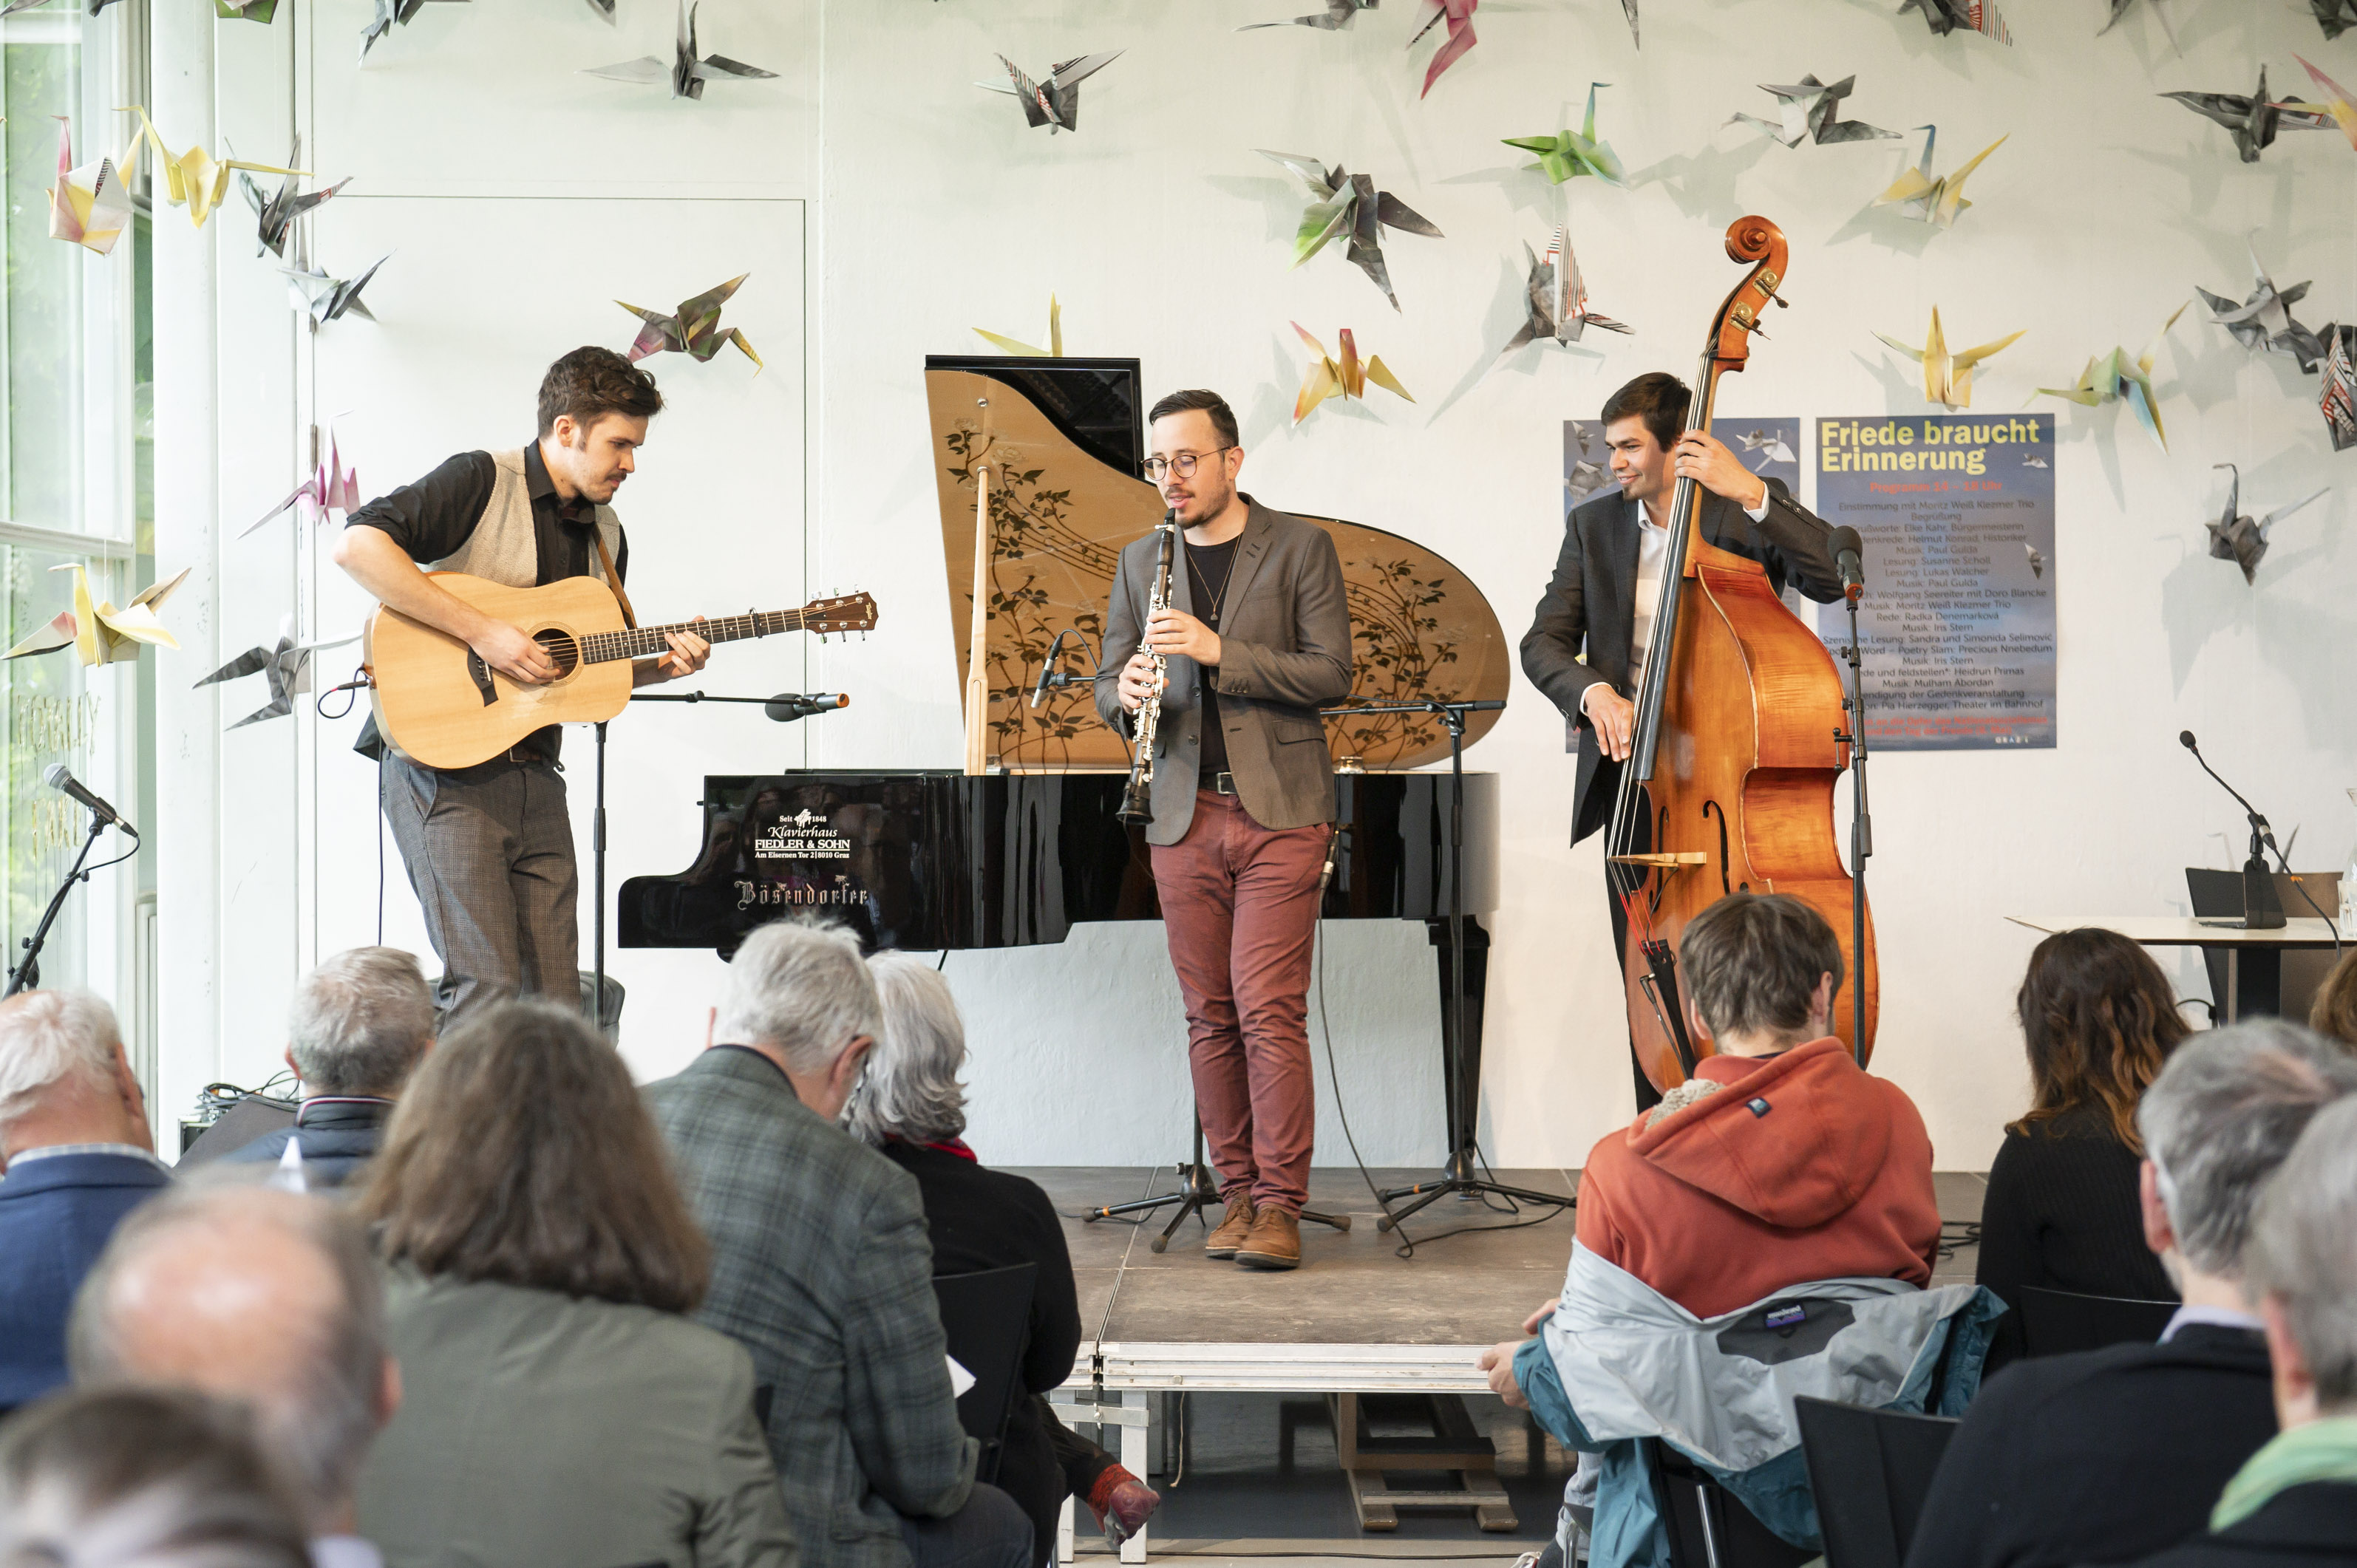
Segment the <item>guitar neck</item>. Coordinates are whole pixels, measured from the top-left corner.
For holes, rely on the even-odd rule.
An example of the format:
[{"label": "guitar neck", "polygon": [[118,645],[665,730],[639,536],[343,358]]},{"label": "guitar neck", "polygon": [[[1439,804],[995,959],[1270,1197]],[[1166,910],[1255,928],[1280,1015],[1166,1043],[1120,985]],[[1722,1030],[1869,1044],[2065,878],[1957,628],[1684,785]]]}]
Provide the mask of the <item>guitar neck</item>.
[{"label": "guitar neck", "polygon": [[656,656],[668,651],[667,633],[689,632],[715,644],[803,629],[809,618],[805,609],[771,612],[748,611],[744,614],[702,620],[589,634],[581,639],[582,661],[590,663]]}]

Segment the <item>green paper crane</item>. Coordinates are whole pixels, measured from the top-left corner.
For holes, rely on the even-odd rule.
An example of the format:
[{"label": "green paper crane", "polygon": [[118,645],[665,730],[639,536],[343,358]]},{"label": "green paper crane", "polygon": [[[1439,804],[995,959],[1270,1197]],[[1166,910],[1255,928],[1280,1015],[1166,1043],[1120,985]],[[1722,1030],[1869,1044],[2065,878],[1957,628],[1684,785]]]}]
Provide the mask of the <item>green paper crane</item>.
[{"label": "green paper crane", "polygon": [[2058,396],[2089,407],[2116,400],[2127,401],[2141,424],[2164,453],[2169,449],[2151,376],[2161,341],[2190,306],[2190,301],[2177,308],[2141,354],[2131,360],[2124,347],[2115,347],[2107,353],[2091,359],[2077,383],[2072,388],[2039,388],[2038,394]]},{"label": "green paper crane", "polygon": [[1566,128],[1553,135],[1504,139],[1504,144],[1537,155],[1539,166],[1554,185],[1590,174],[1616,186],[1625,186],[1625,168],[1611,148],[1596,138],[1596,91],[1608,83],[1591,83],[1583,128],[1577,134]]}]

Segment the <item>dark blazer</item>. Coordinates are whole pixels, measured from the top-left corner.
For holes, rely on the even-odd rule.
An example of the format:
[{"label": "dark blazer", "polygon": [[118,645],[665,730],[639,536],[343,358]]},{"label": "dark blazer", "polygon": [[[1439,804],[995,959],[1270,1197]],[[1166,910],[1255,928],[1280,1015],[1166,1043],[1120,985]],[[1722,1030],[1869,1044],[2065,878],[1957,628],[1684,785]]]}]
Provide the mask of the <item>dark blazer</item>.
[{"label": "dark blazer", "polygon": [[14,1164],[0,1180],[0,1412],[29,1402],[68,1382],[64,1333],[75,1292],[118,1223],[132,1208],[170,1183],[169,1174],[153,1161],[126,1155],[95,1153],[54,1155]]},{"label": "dark blazer", "polygon": [[2172,1549],[2143,1560],[2137,1568],[2349,1568],[2357,1563],[2357,1485],[2319,1480],[2286,1488],[2258,1510],[2224,1531],[2199,1535]]},{"label": "dark blazer", "polygon": [[2224,1485],[2277,1430],[2266,1346],[2259,1332],[2197,1323],[2186,1325],[2166,1344],[2124,1346],[2019,1362],[1992,1380],[1967,1411],[1949,1445],[1918,1525],[1905,1568],[2065,1568],[2073,1563],[2116,1563],[2162,1550],[2201,1531]]},{"label": "dark blazer", "polygon": [[[1612,488],[1591,498],[1569,512],[1556,566],[1520,647],[1524,672],[1565,715],[1577,737],[1578,757],[1574,802],[1574,843],[1602,826],[1618,787],[1620,765],[1605,759],[1579,705],[1587,687],[1601,681],[1633,700],[1633,611],[1639,559],[1637,504]],[[1758,525],[1735,503],[1708,491],[1701,492],[1700,535],[1711,544],[1762,564],[1779,595],[1789,577],[1812,599],[1828,603],[1842,596],[1839,575],[1826,542],[1828,526],[1791,499],[1780,481],[1770,479],[1767,515]]]},{"label": "dark blazer", "polygon": [[681,1074],[648,1086],[643,1093],[673,1151],[682,1189],[714,1248],[712,1285],[696,1317],[749,1349],[759,1385],[770,1391],[768,1433],[803,1568],[908,1568],[899,1515],[942,1519],[958,1512],[971,1495],[978,1447],[959,1424],[931,1280],[933,1262],[917,1183],[903,1170],[809,1111],[775,1064],[748,1049],[707,1048]]},{"label": "dark blazer", "polygon": [[[916,1178],[923,1201],[937,1275],[973,1273],[1030,1262],[1037,1265],[1037,1281],[1020,1372],[1023,1389],[1041,1395],[1062,1385],[1071,1375],[1083,1331],[1070,1255],[1060,1219],[1044,1191],[1027,1178],[991,1169],[946,1151],[895,1141],[884,1145],[881,1153]],[[1010,1495],[1032,1520],[1036,1542],[1052,1541],[1067,1483],[1036,1401],[1021,1399],[1015,1406],[1005,1437],[996,1485]]]},{"label": "dark blazer", "polygon": [[374,1154],[394,1102],[375,1097],[320,1097],[304,1100],[291,1126],[273,1131],[221,1157],[225,1163],[277,1163],[283,1156],[287,1143],[298,1135],[307,1185],[313,1187],[347,1185]]},{"label": "dark blazer", "polygon": [[[1222,611],[1222,661],[1214,682],[1235,790],[1249,816],[1264,828],[1282,830],[1331,822],[1336,812],[1331,765],[1317,708],[1348,697],[1352,681],[1351,635],[1344,582],[1332,537],[1316,524],[1268,509],[1244,495],[1249,509]],[[1200,669],[1193,660],[1173,657],[1162,703],[1147,839],[1153,844],[1177,844],[1191,821],[1200,770]],[[1101,668],[1116,672],[1140,647],[1158,557],[1157,535],[1151,532],[1123,549],[1111,588]],[[1096,703],[1104,721],[1129,735],[1134,720],[1121,706],[1116,681],[1097,682]],[[1181,540],[1174,551],[1171,604],[1194,614]]]}]

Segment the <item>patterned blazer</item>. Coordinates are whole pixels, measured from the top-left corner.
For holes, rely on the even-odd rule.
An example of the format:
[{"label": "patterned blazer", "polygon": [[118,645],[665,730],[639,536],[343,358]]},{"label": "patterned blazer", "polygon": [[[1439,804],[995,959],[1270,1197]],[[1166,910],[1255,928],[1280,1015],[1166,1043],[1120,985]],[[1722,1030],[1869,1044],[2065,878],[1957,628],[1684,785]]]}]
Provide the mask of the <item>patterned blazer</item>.
[{"label": "patterned blazer", "polygon": [[974,1478],[977,1449],[958,1421],[931,1283],[931,1253],[917,1182],[903,1170],[811,1112],[773,1062],[749,1050],[721,1046],[705,1051],[680,1075],[648,1086],[643,1093],[673,1151],[683,1193],[714,1246],[713,1280],[698,1320],[746,1345],[769,1399],[768,1436],[804,1568],[909,1568],[898,1516],[947,1517],[965,1505]]}]

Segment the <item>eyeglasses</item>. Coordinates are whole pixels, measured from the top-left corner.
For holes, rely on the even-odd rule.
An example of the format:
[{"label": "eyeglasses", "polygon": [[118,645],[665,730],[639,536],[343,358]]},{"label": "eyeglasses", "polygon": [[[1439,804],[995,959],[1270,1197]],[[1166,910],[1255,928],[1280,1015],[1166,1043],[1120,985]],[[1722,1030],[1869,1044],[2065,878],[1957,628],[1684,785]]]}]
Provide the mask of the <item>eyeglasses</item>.
[{"label": "eyeglasses", "polygon": [[1212,456],[1234,448],[1231,446],[1222,446],[1203,454],[1183,453],[1168,459],[1158,456],[1147,457],[1143,466],[1144,476],[1150,481],[1158,483],[1167,474],[1173,473],[1181,479],[1193,478],[1198,463],[1204,457]]}]

